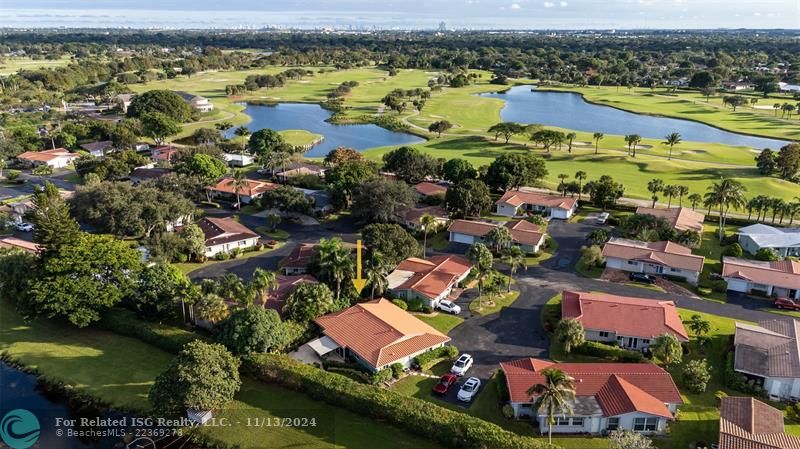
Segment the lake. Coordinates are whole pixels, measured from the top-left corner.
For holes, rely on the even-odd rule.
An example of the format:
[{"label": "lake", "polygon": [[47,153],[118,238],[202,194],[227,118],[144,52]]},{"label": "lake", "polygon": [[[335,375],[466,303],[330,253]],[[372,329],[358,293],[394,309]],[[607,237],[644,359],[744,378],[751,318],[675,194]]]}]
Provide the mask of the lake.
[{"label": "lake", "polygon": [[661,139],[673,132],[679,132],[685,141],[720,143],[735,146],[746,146],[759,149],[768,148],[777,149],[788,143],[780,140],[745,135],[722,130],[702,123],[685,120],[632,113],[607,106],[598,105],[586,102],[580,94],[568,92],[552,92],[538,91],[529,86],[514,86],[504,93],[490,93],[481,95],[506,101],[501,113],[502,120],[529,124],[534,123],[587,132],[600,132],[617,135],[638,134],[643,137]]},{"label": "lake", "polygon": [[[324,157],[330,151],[340,146],[353,148],[360,151],[375,147],[386,146],[406,145],[424,142],[422,138],[411,134],[391,131],[373,124],[337,125],[326,122],[332,113],[317,104],[305,103],[279,103],[275,105],[247,105],[244,113],[250,116],[252,120],[247,126],[252,132],[261,129],[268,128],[279,131],[293,129],[301,129],[325,136],[324,140],[304,154],[309,157]],[[233,130],[228,130],[227,137],[233,137]]]}]

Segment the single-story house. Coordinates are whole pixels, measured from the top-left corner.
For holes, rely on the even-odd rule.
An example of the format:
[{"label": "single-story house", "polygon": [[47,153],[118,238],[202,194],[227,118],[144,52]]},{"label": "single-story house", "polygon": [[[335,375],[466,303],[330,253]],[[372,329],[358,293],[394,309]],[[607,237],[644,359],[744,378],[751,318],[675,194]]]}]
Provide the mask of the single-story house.
[{"label": "single-story house", "polygon": [[648,347],[651,341],[660,335],[667,334],[672,335],[683,342],[690,340],[673,301],[661,301],[601,293],[564,291],[562,295],[562,319],[576,319],[583,325],[586,340],[610,343],[616,342],[621,348],[642,349]]},{"label": "single-story house", "polygon": [[101,141],[91,142],[80,145],[80,147],[88,152],[93,156],[100,158],[113,151],[113,142],[109,140]]},{"label": "single-story house", "polygon": [[237,248],[244,250],[258,245],[260,239],[259,235],[237,221],[232,217],[221,218],[209,217],[203,217],[197,223],[205,235],[205,256],[210,257],[223,252],[230,252]]},{"label": "single-story house", "polygon": [[674,229],[678,231],[693,231],[703,233],[705,215],[690,208],[682,207],[660,209],[656,208],[638,207],[636,211],[637,215],[650,215],[667,220]]},{"label": "single-story house", "polygon": [[408,301],[417,299],[421,300],[425,306],[436,307],[441,299],[447,299],[454,287],[464,280],[472,269],[472,265],[463,257],[452,255],[437,255],[424,259],[412,257],[400,263],[388,276],[388,290],[396,296]]},{"label": "single-story house", "polygon": [[[525,358],[500,364],[505,376],[510,399],[509,403],[514,411],[515,418],[534,416],[532,405],[536,399],[526,392],[533,386],[544,382],[543,371],[549,368],[561,370],[573,379],[575,398],[572,404],[573,412],[569,414],[563,410],[556,416],[553,433],[583,433],[596,434],[618,429],[626,429],[648,434],[664,434],[667,421],[673,419],[678,406],[684,403],[670,374],[655,364],[647,363],[560,363],[532,358]],[[535,418],[541,433],[547,433],[549,425],[546,413],[542,409]]]},{"label": "single-story house", "polygon": [[447,193],[448,187],[444,185],[425,181],[426,182],[421,182],[413,186],[416,193],[421,197],[426,197],[434,195],[438,195],[443,196]]},{"label": "single-story house", "polygon": [[[239,198],[242,204],[248,204],[261,197],[266,192],[278,189],[280,186],[274,183],[249,179],[246,179],[246,186],[239,189]],[[219,181],[216,185],[207,187],[211,197],[215,198],[220,197],[228,200],[235,201],[237,191],[233,186],[234,179],[231,177],[226,177]]]},{"label": "single-story house", "polygon": [[249,166],[255,163],[255,157],[251,155],[243,154],[227,153],[223,153],[222,158],[227,162],[229,166],[234,167],[244,167]]},{"label": "single-story house", "polygon": [[115,102],[122,113],[127,113],[127,110],[130,105],[131,101],[135,94],[120,94],[115,97]]},{"label": "single-story house", "polygon": [[8,236],[0,238],[0,248],[7,249],[20,249],[33,254],[37,254],[41,249],[40,245],[36,244],[36,243],[11,236]]},{"label": "single-story house", "polygon": [[321,327],[324,336],[336,345],[325,345],[327,352],[336,351],[338,355],[353,359],[373,372],[386,368],[398,362],[405,368],[409,368],[414,358],[420,354],[445,345],[450,338],[407,312],[401,309],[388,300],[382,298],[357,304],[347,309],[317,318],[315,322]]},{"label": "single-story house", "polygon": [[266,303],[264,307],[276,310],[278,313],[282,313],[283,308],[287,299],[295,290],[300,284],[314,284],[318,283],[316,278],[308,274],[296,275],[290,275],[276,274],[277,287],[270,291]]},{"label": "single-story house", "polygon": [[315,176],[320,178],[324,178],[326,168],[322,166],[308,163],[298,162],[293,162],[284,167],[279,171],[274,172],[274,176],[281,181],[285,181],[290,178],[304,176]]},{"label": "single-story house", "polygon": [[70,152],[63,148],[58,148],[56,149],[37,151],[29,151],[19,154],[16,158],[25,165],[30,166],[47,165],[54,168],[65,168],[81,155]]},{"label": "single-story house", "polygon": [[762,386],[771,399],[800,399],[800,348],[798,348],[798,326],[800,322],[787,316],[758,322],[758,324],[735,323],[734,350],[734,370],[746,376]]},{"label": "single-story house", "polygon": [[213,111],[214,105],[207,98],[182,91],[176,91],[176,93],[182,97],[190,107],[201,112],[209,112]]},{"label": "single-story house", "polygon": [[664,241],[658,242],[648,242],[617,238],[612,238],[604,245],[602,254],[605,258],[607,267],[625,271],[678,277],[696,286],[704,264],[704,257],[692,254],[691,249],[673,242]]},{"label": "single-story house", "polygon": [[403,218],[403,224],[414,231],[421,230],[420,225],[420,218],[426,214],[430,215],[434,218],[435,226],[438,229],[446,225],[449,220],[449,213],[440,206],[428,206],[424,207],[414,207],[407,210]]},{"label": "single-story house", "polygon": [[723,257],[722,277],[727,283],[728,290],[738,292],[759,294],[765,296],[777,296],[800,299],[800,262],[789,259],[778,261],[759,261],[729,257]]},{"label": "single-story house", "polygon": [[150,148],[151,155],[151,159],[155,162],[170,163],[174,160],[177,154],[178,149],[170,146],[160,146],[156,147]]},{"label": "single-story house", "polygon": [[286,275],[301,275],[307,273],[307,267],[317,245],[301,243],[294,248],[287,257],[280,262],[280,269]]},{"label": "single-story house", "polygon": [[537,253],[545,241],[546,235],[539,226],[525,220],[513,220],[500,224],[485,222],[459,219],[452,222],[448,228],[449,236],[449,241],[467,244],[480,243],[485,242],[485,236],[493,229],[497,227],[504,226],[509,229],[512,237],[512,245],[519,246],[522,251],[528,253]]},{"label": "single-story house", "polygon": [[747,227],[740,228],[738,232],[738,242],[744,250],[750,254],[755,255],[761,248],[770,248],[776,251],[782,257],[793,256],[800,257],[800,228],[779,228],[763,224],[755,224]]},{"label": "single-story house", "polygon": [[502,197],[495,202],[497,215],[512,217],[523,216],[531,214],[540,214],[546,217],[561,219],[569,219],[577,209],[579,201],[575,198],[549,194],[525,190],[511,190],[504,193]]},{"label": "single-story house", "polygon": [[786,434],[784,424],[784,412],[751,397],[740,397],[728,396],[721,398],[720,411],[720,426],[718,445],[718,449],[800,449],[800,437]]},{"label": "single-story house", "polygon": [[333,211],[333,205],[330,193],[324,190],[317,190],[295,187],[295,189],[304,193],[306,197],[313,200],[313,210],[316,212],[327,213]]},{"label": "single-story house", "polygon": [[129,176],[129,180],[135,185],[147,180],[156,179],[171,173],[171,170],[167,168],[147,168],[141,167],[133,170]]}]

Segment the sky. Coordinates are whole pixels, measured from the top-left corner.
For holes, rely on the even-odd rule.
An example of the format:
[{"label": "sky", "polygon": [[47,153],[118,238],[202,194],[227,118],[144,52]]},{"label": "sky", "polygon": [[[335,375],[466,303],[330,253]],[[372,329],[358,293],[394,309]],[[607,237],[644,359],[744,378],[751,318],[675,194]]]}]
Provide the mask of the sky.
[{"label": "sky", "polygon": [[190,0],[0,0],[0,27],[43,27],[226,28],[274,26],[304,28],[337,27],[404,29],[435,28],[443,21],[448,28],[497,29],[637,29],[783,28],[800,29],[800,0],[389,0]]}]

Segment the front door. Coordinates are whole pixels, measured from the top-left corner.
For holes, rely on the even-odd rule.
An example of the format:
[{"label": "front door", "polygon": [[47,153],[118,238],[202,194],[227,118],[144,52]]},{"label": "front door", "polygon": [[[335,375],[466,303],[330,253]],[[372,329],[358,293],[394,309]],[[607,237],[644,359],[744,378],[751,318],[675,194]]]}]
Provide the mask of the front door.
[{"label": "front door", "polygon": [[637,349],[638,343],[638,338],[630,337],[628,338],[627,339],[627,347],[634,349]]}]

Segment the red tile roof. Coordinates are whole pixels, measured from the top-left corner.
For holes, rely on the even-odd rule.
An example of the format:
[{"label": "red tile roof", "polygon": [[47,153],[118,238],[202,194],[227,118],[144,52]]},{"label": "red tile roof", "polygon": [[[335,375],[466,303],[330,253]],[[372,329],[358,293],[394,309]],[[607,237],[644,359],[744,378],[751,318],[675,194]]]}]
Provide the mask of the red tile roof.
[{"label": "red tile roof", "polygon": [[56,149],[37,151],[29,151],[19,154],[16,158],[32,162],[48,162],[61,157],[79,158],[80,154],[72,153],[63,148],[58,148]]},{"label": "red tile roof", "polygon": [[169,146],[162,146],[151,149],[151,158],[157,161],[162,161],[169,162],[173,160],[178,151],[178,148],[173,148]]},{"label": "red tile roof", "polygon": [[[248,179],[246,181],[247,185],[239,190],[239,194],[251,197],[256,197],[268,191],[275,190],[280,187],[278,184],[267,182]],[[236,195],[236,190],[232,185],[234,181],[232,177],[228,177],[219,181],[216,185],[208,187],[209,190],[232,194]]]},{"label": "red tile roof", "polygon": [[573,208],[577,202],[576,198],[562,196],[521,190],[509,190],[494,204],[508,204],[517,207],[526,204],[536,205],[553,209],[560,209],[569,210]]},{"label": "red tile roof", "polygon": [[255,237],[259,237],[259,235],[237,221],[232,217],[223,218],[203,217],[197,223],[204,233],[206,246],[211,246],[248,239]]},{"label": "red tile roof", "polygon": [[526,393],[531,387],[544,381],[541,371],[547,368],[560,369],[572,378],[577,397],[595,397],[605,416],[613,416],[636,411],[672,418],[665,404],[683,404],[681,396],[669,373],[654,364],[646,363],[556,363],[530,358],[526,358],[500,364],[505,374],[511,401],[523,403],[532,402],[532,397]]},{"label": "red tile roof", "polygon": [[634,260],[644,262],[660,264],[665,266],[697,272],[702,271],[704,260],[703,256],[692,255],[690,248],[669,241],[655,242],[646,242],[616,238],[612,238],[603,246],[603,256],[627,260]]},{"label": "red tile roof", "polygon": [[[511,220],[504,224],[511,232],[513,242],[519,244],[525,244],[535,246],[541,244],[545,235],[539,226],[524,220]],[[500,225],[492,223],[468,220],[454,220],[448,228],[449,232],[479,237],[483,237],[493,229]]]},{"label": "red tile roof", "polygon": [[357,304],[342,311],[319,317],[315,321],[322,329],[324,334],[343,347],[347,347],[376,368],[391,364],[408,356],[448,342],[450,338],[385,299],[380,299]]},{"label": "red tile roof", "polygon": [[11,249],[15,248],[20,249],[32,253],[38,253],[41,249],[40,245],[33,242],[10,236],[0,238],[0,248]]},{"label": "red tile roof", "polygon": [[[436,298],[455,285],[458,279],[467,274],[473,266],[463,257],[451,255],[437,255],[427,259],[409,258],[400,263],[390,275],[390,288],[397,290],[412,290],[432,299]],[[393,279],[398,279],[401,283],[391,287]]]},{"label": "red tile roof", "polygon": [[684,341],[688,341],[688,335],[673,301],[661,301],[599,293],[564,291],[562,295],[562,318],[575,318],[581,322],[584,328],[599,331],[613,331],[619,335],[645,338],[649,339],[665,333],[671,334]]},{"label": "red tile roof", "polygon": [[281,261],[281,268],[305,268],[308,264],[312,256],[317,245],[313,244],[298,244],[291,252],[288,256]]},{"label": "red tile roof", "polygon": [[636,214],[645,215],[651,215],[657,217],[666,219],[676,230],[683,231],[688,230],[702,232],[705,215],[688,208],[683,207],[660,209],[654,208],[640,207],[636,209]]},{"label": "red tile roof", "polygon": [[722,276],[726,278],[732,278],[741,279],[756,283],[794,289],[800,287],[800,261],[788,260],[765,262],[729,257],[723,257],[723,265]]},{"label": "red tile roof", "polygon": [[427,196],[438,194],[445,194],[447,191],[447,187],[442,185],[436,184],[429,182],[420,182],[413,187],[420,195]]},{"label": "red tile roof", "polygon": [[285,275],[277,274],[276,279],[278,287],[270,291],[265,307],[273,309],[281,313],[286,300],[288,297],[299,285],[308,283],[313,284],[318,283],[317,279],[310,275]]},{"label": "red tile roof", "polygon": [[721,399],[720,414],[719,449],[800,449],[800,437],[786,434],[784,428],[784,413],[762,402],[750,397],[725,397]]}]

